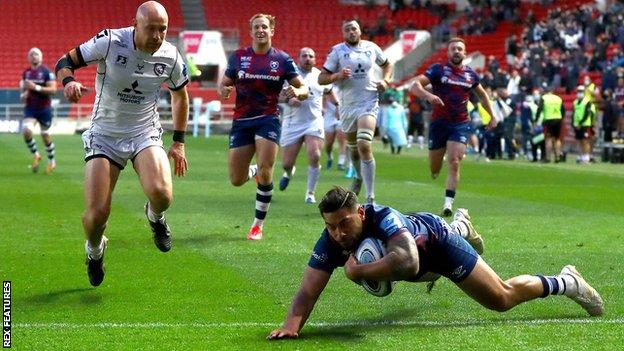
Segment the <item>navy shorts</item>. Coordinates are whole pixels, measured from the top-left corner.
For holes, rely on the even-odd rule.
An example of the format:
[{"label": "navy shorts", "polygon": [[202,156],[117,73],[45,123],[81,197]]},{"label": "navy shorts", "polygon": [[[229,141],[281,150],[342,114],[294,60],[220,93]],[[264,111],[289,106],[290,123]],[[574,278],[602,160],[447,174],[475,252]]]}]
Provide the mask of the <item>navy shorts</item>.
[{"label": "navy shorts", "polygon": [[470,121],[458,123],[450,123],[443,119],[430,122],[429,133],[429,143],[428,150],[437,150],[446,147],[447,141],[453,141],[465,144],[467,143],[471,132]]},{"label": "navy shorts", "polygon": [[52,112],[51,108],[40,108],[24,107],[24,114],[25,118],[35,118],[40,124],[43,130],[47,129],[51,126],[52,120]]},{"label": "navy shorts", "polygon": [[427,265],[428,271],[437,273],[448,278],[455,283],[461,282],[473,271],[479,256],[473,247],[463,238],[458,233],[454,232],[451,228],[442,218],[435,216],[434,218],[439,222],[428,247],[428,253],[429,261]]},{"label": "navy shorts", "polygon": [[234,120],[229,135],[229,148],[235,148],[252,144],[255,144],[256,136],[272,141],[279,145],[281,131],[281,127],[279,119],[276,115],[271,115],[262,117],[249,119],[242,119]]}]

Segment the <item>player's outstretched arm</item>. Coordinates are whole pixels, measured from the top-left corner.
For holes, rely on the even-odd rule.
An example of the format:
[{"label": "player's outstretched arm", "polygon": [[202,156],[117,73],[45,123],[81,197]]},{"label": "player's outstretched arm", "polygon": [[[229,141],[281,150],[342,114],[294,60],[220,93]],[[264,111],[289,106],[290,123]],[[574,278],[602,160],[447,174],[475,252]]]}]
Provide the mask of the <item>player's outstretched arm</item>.
[{"label": "player's outstretched arm", "polygon": [[388,253],[380,260],[370,263],[360,265],[352,254],[345,265],[345,276],[356,283],[362,280],[388,280],[392,281],[413,279],[419,271],[419,258],[416,243],[408,230],[403,230],[393,236],[388,240]]},{"label": "player's outstretched arm", "polygon": [[174,174],[177,176],[184,176],[188,169],[188,164],[185,157],[184,136],[187,126],[189,111],[189,99],[186,87],[181,88],[183,89],[175,90],[171,90],[172,112],[174,132],[173,142],[169,150],[168,155],[174,162]]},{"label": "player's outstretched arm", "polygon": [[310,267],[306,267],[301,285],[293,300],[292,304],[282,328],[273,330],[267,337],[268,340],[274,340],[292,338],[297,338],[301,329],[311,313],[318,298],[326,286],[331,276],[330,273]]},{"label": "player's outstretched arm", "polygon": [[64,89],[64,95],[67,100],[71,102],[76,103],[80,100],[83,94],[90,90],[74,79],[74,70],[86,66],[86,63],[80,59],[76,49],[73,49],[60,58],[57,63],[55,68],[57,79],[62,82]]}]

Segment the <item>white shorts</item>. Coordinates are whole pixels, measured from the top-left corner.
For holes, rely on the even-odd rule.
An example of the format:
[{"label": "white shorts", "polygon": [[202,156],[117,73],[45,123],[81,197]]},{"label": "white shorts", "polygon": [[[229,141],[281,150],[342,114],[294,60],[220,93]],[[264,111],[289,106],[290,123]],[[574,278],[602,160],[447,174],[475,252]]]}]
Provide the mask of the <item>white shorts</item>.
[{"label": "white shorts", "polygon": [[346,133],[353,133],[357,131],[357,121],[361,118],[365,116],[373,116],[376,120],[378,113],[379,109],[378,100],[373,101],[373,102],[366,104],[351,106],[341,106],[340,113],[342,125],[342,130]]},{"label": "white shorts", "polygon": [[148,131],[137,136],[127,137],[113,137],[95,133],[88,129],[82,134],[82,138],[85,151],[85,161],[95,158],[102,157],[107,159],[113,164],[123,170],[128,160],[133,160],[139,152],[149,147],[154,146],[163,147],[162,136],[163,128],[153,128]]},{"label": "white shorts", "polygon": [[337,119],[334,117],[330,117],[326,116],[324,119],[324,129],[327,133],[331,133],[336,132],[338,128],[341,128],[341,121]]},{"label": "white shorts", "polygon": [[286,118],[282,123],[282,128],[280,142],[280,146],[282,147],[294,144],[299,141],[305,136],[312,136],[324,139],[323,119],[316,119],[313,121],[307,121],[304,123],[298,122],[300,123],[295,122],[290,118]]}]

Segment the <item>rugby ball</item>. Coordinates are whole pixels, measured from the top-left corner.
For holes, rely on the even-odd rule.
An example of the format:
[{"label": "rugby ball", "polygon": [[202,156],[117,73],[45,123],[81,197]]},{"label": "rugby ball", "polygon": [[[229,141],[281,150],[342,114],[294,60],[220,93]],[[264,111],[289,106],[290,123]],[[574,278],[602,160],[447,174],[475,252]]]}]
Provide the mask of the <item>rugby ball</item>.
[{"label": "rugby ball", "polygon": [[[362,264],[369,263],[379,260],[386,255],[385,246],[381,240],[373,238],[366,238],[361,242],[356,251],[355,256],[358,262]],[[363,280],[361,284],[365,291],[375,296],[380,297],[387,296],[392,292],[393,286],[393,282],[387,281]]]}]

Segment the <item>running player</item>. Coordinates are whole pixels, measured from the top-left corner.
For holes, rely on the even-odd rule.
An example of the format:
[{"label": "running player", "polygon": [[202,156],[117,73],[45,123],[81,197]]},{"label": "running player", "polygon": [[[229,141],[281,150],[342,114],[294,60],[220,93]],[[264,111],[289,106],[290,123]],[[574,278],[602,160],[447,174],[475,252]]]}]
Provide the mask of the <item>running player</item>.
[{"label": "running player", "polygon": [[[470,119],[468,115],[467,105],[471,90],[475,93],[488,113],[493,116],[491,105],[486,92],[480,84],[478,74],[468,66],[462,65],[466,55],[466,47],[462,38],[452,38],[448,44],[448,62],[444,64],[433,64],[425,73],[417,77],[410,91],[419,98],[427,100],[433,107],[431,122],[429,126],[429,164],[432,178],[437,178],[441,169],[445,153],[446,153],[449,170],[446,182],[445,199],[442,212],[442,216],[450,216],[460,176],[460,163],[466,151],[466,145],[470,136]],[[496,122],[492,117],[487,129],[495,128]],[[430,84],[433,88],[433,94],[423,88]]]},{"label": "running player", "polygon": [[91,285],[99,286],[105,275],[103,258],[108,239],[103,235],[110,212],[112,193],[120,173],[130,159],[148,200],[144,208],[152,231],[155,244],[159,250],[166,252],[171,249],[171,233],[164,214],[172,203],[172,180],[169,162],[161,137],[163,130],[159,121],[157,106],[161,84],[166,84],[170,90],[174,130],[173,141],[168,154],[174,161],[174,175],[184,176],[187,170],[184,145],[184,136],[187,124],[189,103],[186,87],[188,80],[186,67],[181,56],[175,46],[165,40],[168,27],[168,14],[162,5],[154,1],[148,1],[139,5],[133,27],[114,29],[105,29],[88,41],[73,49],[59,60],[56,67],[58,77],[64,85],[64,95],[71,102],[79,102],[86,88],[73,77],[74,70],[90,64],[98,64],[95,91],[96,95],[90,128],[83,133],[82,138],[86,152],[85,191],[86,210],[82,219],[86,237],[87,272]]},{"label": "running player", "polygon": [[[295,296],[282,328],[272,331],[266,338],[271,339],[297,338],[320,295],[326,287],[333,271],[343,265],[346,277],[357,283],[363,280],[397,281],[402,280],[413,282],[436,280],[440,275],[447,277],[469,296],[486,308],[501,312],[506,311],[521,303],[550,295],[565,295],[579,304],[593,317],[604,313],[603,301],[597,291],[590,286],[576,270],[574,266],[565,266],[558,275],[549,276],[533,275],[522,275],[503,281],[476,252],[483,248],[480,237],[474,228],[466,209],[458,209],[453,222],[449,225],[442,218],[430,213],[421,212],[405,215],[389,207],[373,205],[359,205],[355,194],[342,188],[334,188],[325,195],[318,205],[326,227],[315,246],[305,271],[301,285]],[[353,254],[361,241],[367,237],[380,239],[387,246],[387,254],[380,260],[366,264],[358,264]]]},{"label": "running player", "polygon": [[280,96],[280,101],[286,103],[282,124],[282,134],[280,144],[282,148],[282,162],[284,173],[280,181],[279,188],[283,191],[288,186],[290,179],[294,174],[296,159],[302,145],[305,141],[308,163],[307,191],[304,199],[305,203],[316,203],[315,192],[320,173],[320,158],[324,135],[324,124],[322,112],[323,96],[331,92],[331,86],[322,86],[318,84],[318,77],[320,70],[315,67],[316,61],[315,52],[310,48],[304,47],[299,51],[298,62],[299,72],[309,90],[309,98],[303,102],[296,98],[287,98],[285,89]]},{"label": "running player", "polygon": [[[323,70],[319,77],[319,84],[325,84],[336,83],[340,92],[340,116],[342,123],[342,128],[346,135],[348,147],[351,151],[352,161],[357,173],[351,189],[359,193],[363,179],[366,190],[366,203],[374,203],[374,182],[376,165],[372,149],[372,144],[379,106],[378,94],[388,88],[394,66],[389,62],[380,48],[375,44],[369,41],[361,40],[361,30],[357,21],[351,20],[343,23],[342,32],[345,41],[333,47],[324,65]],[[374,78],[373,64],[379,65],[382,69],[382,79]]]},{"label": "running player", "polygon": [[[249,240],[262,240],[264,220],[268,211],[273,191],[273,168],[277,153],[280,136],[277,102],[285,80],[290,84],[285,90],[285,97],[289,99],[294,98],[305,100],[308,95],[308,90],[299,74],[293,61],[285,52],[272,47],[272,40],[276,23],[274,16],[260,13],[254,15],[250,20],[250,34],[252,38],[252,46],[236,50],[230,57],[220,88],[220,95],[224,100],[229,98],[232,91],[236,88],[236,103],[233,121],[229,139],[229,170],[230,182],[235,186],[240,186],[246,183],[250,178],[255,177],[257,182],[255,217],[247,236]],[[255,154],[257,165],[249,166]]]},{"label": "running player", "polygon": [[24,139],[32,155],[32,159],[31,168],[33,172],[38,172],[41,157],[37,149],[36,143],[33,137],[34,124],[39,123],[42,139],[45,145],[48,157],[48,163],[45,170],[48,175],[56,168],[55,155],[55,146],[49,132],[52,122],[51,99],[51,95],[55,94],[57,87],[54,73],[51,72],[48,67],[42,64],[43,58],[42,52],[39,48],[33,47],[28,51],[28,60],[31,66],[24,71],[20,82],[21,100],[25,102],[24,115],[24,119],[22,125],[22,131]]}]

